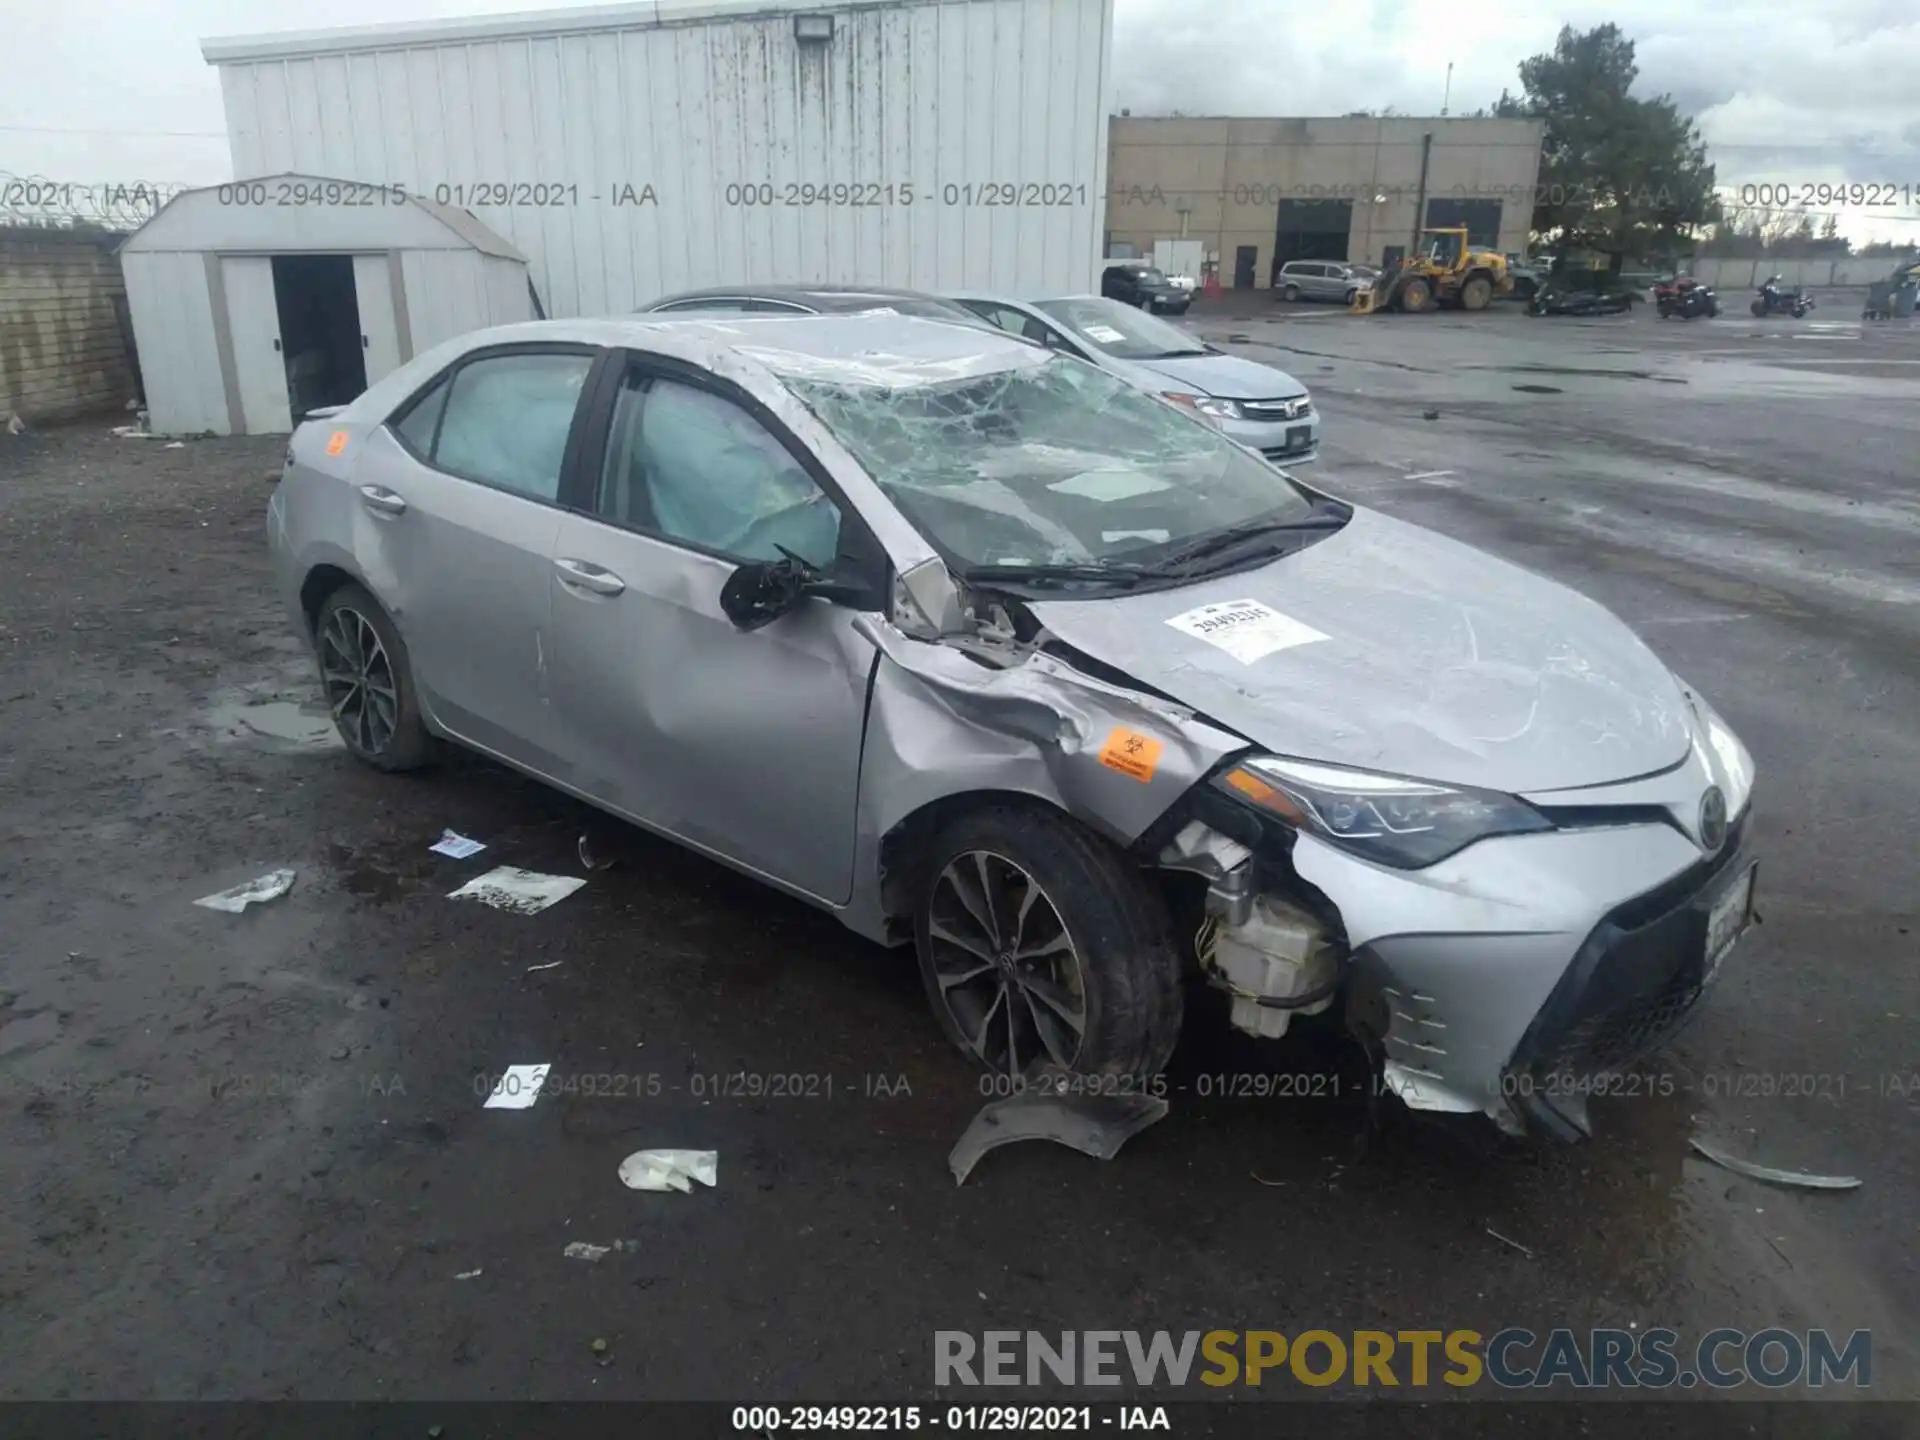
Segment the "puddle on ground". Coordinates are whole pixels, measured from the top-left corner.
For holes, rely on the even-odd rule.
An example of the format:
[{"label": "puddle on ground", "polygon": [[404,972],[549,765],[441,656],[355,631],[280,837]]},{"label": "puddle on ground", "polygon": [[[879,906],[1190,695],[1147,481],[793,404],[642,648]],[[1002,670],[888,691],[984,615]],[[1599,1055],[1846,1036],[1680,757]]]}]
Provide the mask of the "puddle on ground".
[{"label": "puddle on ground", "polygon": [[354,846],[331,841],[327,847],[327,857],[343,889],[354,896],[380,904],[391,903],[410,893],[425,880],[439,872],[444,862],[425,848],[425,841],[417,851],[408,843],[384,840],[367,846]]},{"label": "puddle on ground", "polygon": [[266,741],[293,750],[320,750],[338,748],[343,745],[326,706],[318,701],[303,703],[289,700],[237,698],[210,706],[205,724],[223,739],[238,741]]}]

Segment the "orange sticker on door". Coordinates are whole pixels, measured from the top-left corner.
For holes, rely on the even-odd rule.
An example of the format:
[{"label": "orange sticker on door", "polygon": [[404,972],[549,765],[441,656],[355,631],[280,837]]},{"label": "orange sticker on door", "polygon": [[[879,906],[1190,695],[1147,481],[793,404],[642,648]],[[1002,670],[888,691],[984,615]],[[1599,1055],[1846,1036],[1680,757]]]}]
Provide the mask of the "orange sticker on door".
[{"label": "orange sticker on door", "polygon": [[324,452],[331,457],[337,457],[346,447],[349,439],[348,432],[342,431],[332,432]]},{"label": "orange sticker on door", "polygon": [[1101,764],[1143,783],[1150,782],[1155,773],[1164,748],[1163,741],[1118,725],[1110,733],[1099,755]]}]

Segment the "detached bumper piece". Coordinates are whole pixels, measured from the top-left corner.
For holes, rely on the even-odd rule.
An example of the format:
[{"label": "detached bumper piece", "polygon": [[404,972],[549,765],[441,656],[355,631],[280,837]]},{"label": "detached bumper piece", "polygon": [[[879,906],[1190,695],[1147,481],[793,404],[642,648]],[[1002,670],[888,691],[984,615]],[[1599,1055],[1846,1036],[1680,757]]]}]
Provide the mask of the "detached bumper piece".
[{"label": "detached bumper piece", "polygon": [[1562,1140],[1581,1140],[1591,1133],[1580,1079],[1618,1071],[1680,1029],[1710,980],[1708,934],[1710,913],[1730,888],[1741,884],[1751,862],[1747,847],[1749,821],[1743,817],[1717,855],[1610,912],[1594,927],[1517,1047],[1503,1087],[1526,1120]]}]

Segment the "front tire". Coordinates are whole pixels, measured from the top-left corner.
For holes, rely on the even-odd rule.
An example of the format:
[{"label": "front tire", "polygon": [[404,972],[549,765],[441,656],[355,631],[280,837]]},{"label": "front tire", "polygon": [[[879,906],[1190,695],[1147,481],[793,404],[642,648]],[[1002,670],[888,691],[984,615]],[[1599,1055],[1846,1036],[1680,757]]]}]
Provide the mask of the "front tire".
[{"label": "front tire", "polygon": [[1288,284],[1282,289],[1282,299],[1290,303],[1298,302],[1302,294],[1296,285]]},{"label": "front tire", "polygon": [[1183,1003],[1179,963],[1162,899],[1117,849],[1064,816],[1037,806],[993,805],[964,814],[940,831],[929,852],[914,916],[916,951],[930,1003],[946,1036],[979,1065],[1016,1080],[1038,1066],[1083,1075],[1151,1077],[1164,1068],[1179,1035]]},{"label": "front tire", "polygon": [[432,760],[433,742],[421,717],[407,649],[396,627],[375,598],[359,584],[349,583],[333,591],[321,605],[314,628],[324,694],[339,734],[356,758],[376,769],[393,772],[417,769]]},{"label": "front tire", "polygon": [[1433,291],[1428,281],[1419,276],[1406,281],[1401,290],[1399,298],[1400,307],[1403,311],[1411,313],[1421,313],[1433,307]]}]

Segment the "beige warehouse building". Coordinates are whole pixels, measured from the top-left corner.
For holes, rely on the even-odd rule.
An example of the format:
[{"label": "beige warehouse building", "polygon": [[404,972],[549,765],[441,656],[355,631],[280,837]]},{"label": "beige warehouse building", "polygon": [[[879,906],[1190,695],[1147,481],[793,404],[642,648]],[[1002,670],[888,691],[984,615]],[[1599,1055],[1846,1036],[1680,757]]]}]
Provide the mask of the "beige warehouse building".
[{"label": "beige warehouse building", "polygon": [[1427,226],[1468,226],[1472,242],[1508,253],[1525,252],[1538,179],[1544,122],[1528,119],[1379,117],[1297,118],[1112,117],[1109,133],[1107,254],[1152,256],[1156,240],[1198,240],[1224,287],[1270,287],[1280,263],[1324,259],[1390,263],[1406,253],[1423,203]]}]

